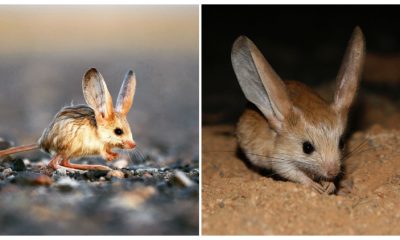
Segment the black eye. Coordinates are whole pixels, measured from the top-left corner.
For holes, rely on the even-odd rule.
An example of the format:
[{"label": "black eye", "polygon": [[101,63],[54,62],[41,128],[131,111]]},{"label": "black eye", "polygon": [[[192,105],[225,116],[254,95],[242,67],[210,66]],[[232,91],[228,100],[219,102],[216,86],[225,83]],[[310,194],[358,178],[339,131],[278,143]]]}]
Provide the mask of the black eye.
[{"label": "black eye", "polygon": [[304,141],[306,142],[303,142],[303,152],[307,154],[310,154],[315,150],[313,145],[308,141]]},{"label": "black eye", "polygon": [[339,142],[338,146],[340,150],[343,150],[345,146],[345,144],[342,136],[339,140]]},{"label": "black eye", "polygon": [[117,127],[114,131],[115,134],[118,135],[122,135],[123,133],[122,129],[118,128]]}]

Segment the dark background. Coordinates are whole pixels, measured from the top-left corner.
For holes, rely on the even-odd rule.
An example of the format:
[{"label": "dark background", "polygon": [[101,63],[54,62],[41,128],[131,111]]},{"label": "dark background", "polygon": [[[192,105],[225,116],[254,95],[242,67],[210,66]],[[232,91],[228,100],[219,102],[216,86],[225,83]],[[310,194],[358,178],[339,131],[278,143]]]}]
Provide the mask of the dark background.
[{"label": "dark background", "polygon": [[[282,79],[288,79],[302,81],[314,87],[331,83],[335,78],[341,62],[345,49],[354,27],[358,25],[363,30],[366,40],[367,52],[390,56],[396,56],[400,51],[400,6],[386,6],[366,5],[348,6],[326,5],[322,6],[304,5],[236,5],[230,6],[204,5],[202,9],[202,85],[203,107],[203,124],[235,123],[242,112],[246,102],[231,66],[230,53],[233,42],[239,35],[245,35],[252,39]],[[382,89],[380,84],[369,84],[362,80],[362,88],[367,88],[371,91],[382,91],[393,98],[398,98],[398,85]]]}]

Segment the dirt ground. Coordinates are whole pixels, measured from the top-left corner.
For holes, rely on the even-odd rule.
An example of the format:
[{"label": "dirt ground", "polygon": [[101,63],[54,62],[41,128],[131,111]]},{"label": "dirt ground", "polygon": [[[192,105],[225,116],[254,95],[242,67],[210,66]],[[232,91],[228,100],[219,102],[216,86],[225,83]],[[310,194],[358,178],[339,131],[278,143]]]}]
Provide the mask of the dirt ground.
[{"label": "dirt ground", "polygon": [[[347,144],[347,150],[355,152],[344,163],[344,175],[336,185],[339,191],[334,195],[321,195],[302,185],[278,179],[270,172],[257,170],[247,162],[237,147],[234,124],[219,124],[203,126],[202,133],[202,231],[205,235],[233,234],[260,235],[270,234],[285,235],[321,234],[326,235],[400,235],[400,127],[399,102],[396,98],[375,93],[366,89],[361,89],[359,99],[353,110],[353,117],[349,124],[351,128]],[[333,86],[323,86],[316,90],[325,97]]]},{"label": "dirt ground", "polygon": [[349,141],[350,149],[354,149],[363,139],[367,140],[364,150],[350,158],[345,164],[347,173],[340,183],[338,195],[321,195],[299,184],[283,181],[275,180],[250,169],[236,152],[237,146],[234,134],[234,127],[230,125],[203,128],[203,149],[202,222],[203,234],[207,235],[222,234],[255,234],[259,235],[270,234],[312,234],[340,234],[372,235],[379,234],[400,234],[400,210],[399,206],[400,192],[400,131],[385,129],[379,126],[374,126],[364,132],[356,132]]}]

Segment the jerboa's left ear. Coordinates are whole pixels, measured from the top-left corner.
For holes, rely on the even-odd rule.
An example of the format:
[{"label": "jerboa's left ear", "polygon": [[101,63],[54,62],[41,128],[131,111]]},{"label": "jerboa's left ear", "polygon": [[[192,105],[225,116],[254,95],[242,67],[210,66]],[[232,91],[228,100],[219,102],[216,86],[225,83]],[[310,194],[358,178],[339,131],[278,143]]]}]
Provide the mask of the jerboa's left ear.
[{"label": "jerboa's left ear", "polygon": [[352,103],[356,95],[362,73],[365,55],[365,43],[363,34],[360,28],[358,26],[353,30],[352,36],[350,40],[337,77],[337,85],[334,97],[334,101],[332,104],[332,108],[338,112],[342,114],[347,114]]},{"label": "jerboa's left ear", "polygon": [[133,103],[133,98],[135,93],[136,87],[136,80],[135,73],[131,70],[129,70],[126,75],[120,90],[116,104],[116,109],[115,107],[116,112],[118,112],[124,115],[126,115],[129,111]]},{"label": "jerboa's left ear", "polygon": [[114,111],[113,107],[112,98],[108,90],[105,82],[103,76],[94,68],[90,68],[85,74],[82,81],[82,87],[84,96],[87,103],[94,111],[98,121],[108,120],[112,119],[114,115]]}]

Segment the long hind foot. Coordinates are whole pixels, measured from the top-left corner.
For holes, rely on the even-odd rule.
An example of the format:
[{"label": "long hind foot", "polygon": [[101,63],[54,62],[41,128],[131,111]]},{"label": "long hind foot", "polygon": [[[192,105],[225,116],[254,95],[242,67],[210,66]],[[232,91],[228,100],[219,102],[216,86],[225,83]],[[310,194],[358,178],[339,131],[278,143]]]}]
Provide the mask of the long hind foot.
[{"label": "long hind foot", "polygon": [[105,170],[109,171],[112,170],[112,169],[106,166],[100,165],[96,165],[80,164],[76,164],[70,163],[68,159],[63,159],[61,163],[61,167],[62,166],[69,168],[83,170]]},{"label": "long hind foot", "polygon": [[62,159],[62,156],[61,155],[57,155],[53,157],[48,164],[48,166],[55,170],[61,167],[60,166],[59,164]]}]

